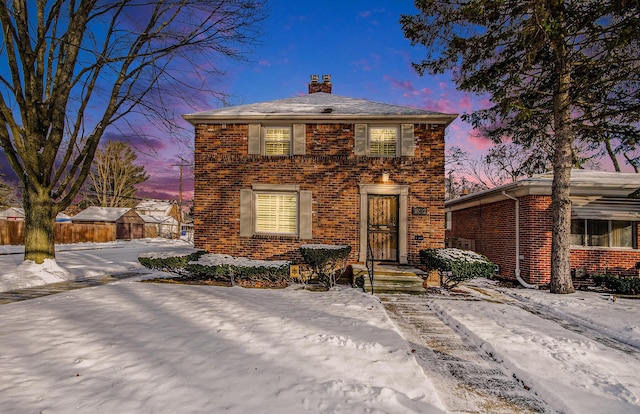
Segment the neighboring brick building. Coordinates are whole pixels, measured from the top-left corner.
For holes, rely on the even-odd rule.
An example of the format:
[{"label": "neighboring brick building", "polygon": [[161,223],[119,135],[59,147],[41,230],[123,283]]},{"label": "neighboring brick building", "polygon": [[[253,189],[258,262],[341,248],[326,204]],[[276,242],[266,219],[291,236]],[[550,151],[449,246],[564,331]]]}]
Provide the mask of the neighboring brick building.
[{"label": "neighboring brick building", "polygon": [[[531,284],[547,284],[550,278],[551,242],[553,229],[552,224],[551,193],[552,175],[548,174],[533,177],[445,202],[448,226],[446,234],[448,245],[465,242],[500,266],[500,275],[505,278],[515,278],[518,266],[523,280]],[[584,270],[589,274],[609,272],[614,274],[637,275],[636,265],[640,262],[639,238],[640,230],[640,200],[627,197],[640,187],[640,174],[577,170],[573,170],[571,179],[572,225],[571,268]],[[515,228],[520,228],[517,237]]]},{"label": "neighboring brick building", "polygon": [[401,263],[418,263],[420,249],[444,246],[444,130],[457,116],[333,95],[329,77],[312,76],[308,95],[189,114],[184,117],[195,126],[194,245],[210,252],[264,259],[288,259],[300,262],[299,247],[303,244],[347,244],[352,246],[351,262],[363,262],[366,257],[367,240],[371,241],[375,259]]}]

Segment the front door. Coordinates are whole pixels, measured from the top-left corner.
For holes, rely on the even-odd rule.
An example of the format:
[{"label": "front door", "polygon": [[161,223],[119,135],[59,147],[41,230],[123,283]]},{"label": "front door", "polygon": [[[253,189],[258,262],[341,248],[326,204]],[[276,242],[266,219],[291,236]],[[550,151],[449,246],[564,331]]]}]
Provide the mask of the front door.
[{"label": "front door", "polygon": [[368,213],[367,228],[368,232],[367,236],[372,250],[374,260],[379,261],[387,261],[394,262],[398,261],[398,214],[399,198],[395,195],[368,195]]}]

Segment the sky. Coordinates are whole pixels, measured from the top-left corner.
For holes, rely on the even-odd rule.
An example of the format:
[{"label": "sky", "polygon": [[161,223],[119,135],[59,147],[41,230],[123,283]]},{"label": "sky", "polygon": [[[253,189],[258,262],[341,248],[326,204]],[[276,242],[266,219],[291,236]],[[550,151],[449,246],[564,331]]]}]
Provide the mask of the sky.
[{"label": "sky", "polygon": [[[413,47],[403,35],[399,21],[402,14],[413,14],[417,12],[411,1],[388,1],[336,0],[315,2],[284,0],[268,0],[268,19],[263,22],[264,36],[248,56],[249,62],[220,62],[227,75],[222,81],[215,81],[214,87],[228,95],[228,105],[239,105],[286,98],[308,93],[309,75],[330,75],[333,86],[332,94],[430,110],[439,112],[460,114],[478,109],[483,105],[483,99],[456,90],[448,75],[430,76],[419,76],[410,64],[423,58],[421,47]],[[177,198],[180,156],[192,162],[192,155],[186,147],[160,137],[154,139],[154,151],[141,149],[150,155],[141,154],[139,160],[146,165],[150,178],[137,194],[162,199]],[[490,146],[487,140],[473,137],[470,126],[459,119],[448,127],[447,144],[460,146],[471,152],[484,150]],[[193,192],[193,174],[191,168],[183,167],[183,199],[191,199]],[[220,108],[220,102],[212,101],[209,105],[190,109],[190,112]],[[193,139],[193,129],[188,123],[183,123],[189,132],[184,141]]]},{"label": "sky", "polygon": [[[312,292],[295,285],[285,289],[259,289],[138,282],[144,278],[169,277],[170,273],[143,269],[137,259],[140,255],[175,256],[191,253],[194,247],[179,240],[145,239],[57,246],[56,260],[47,260],[43,266],[23,261],[22,246],[0,246],[0,292],[13,288],[13,282],[35,286],[56,280],[89,279],[124,273],[141,275],[115,282],[1,305],[0,332],[11,332],[0,336],[0,396],[3,412],[20,413],[100,413],[251,412],[410,413],[511,412],[509,403],[541,400],[540,413],[640,413],[639,357],[640,339],[640,300],[613,297],[606,293],[580,291],[569,295],[554,295],[545,290],[500,287],[497,281],[478,279],[465,283],[456,294],[400,295],[374,296],[343,285],[326,292]],[[508,391],[513,377],[521,384],[519,395]],[[482,390],[495,397],[489,406]]]}]

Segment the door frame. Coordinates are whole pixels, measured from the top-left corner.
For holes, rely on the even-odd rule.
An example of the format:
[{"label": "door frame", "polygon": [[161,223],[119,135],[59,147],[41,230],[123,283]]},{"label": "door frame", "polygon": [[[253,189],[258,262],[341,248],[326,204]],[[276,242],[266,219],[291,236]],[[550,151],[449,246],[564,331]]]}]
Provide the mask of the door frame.
[{"label": "door frame", "polygon": [[409,185],[372,184],[359,184],[360,190],[360,238],[359,261],[366,262],[368,231],[368,195],[393,195],[398,196],[398,263],[403,264],[408,264],[407,247],[407,229],[408,219],[407,206],[409,190]]}]

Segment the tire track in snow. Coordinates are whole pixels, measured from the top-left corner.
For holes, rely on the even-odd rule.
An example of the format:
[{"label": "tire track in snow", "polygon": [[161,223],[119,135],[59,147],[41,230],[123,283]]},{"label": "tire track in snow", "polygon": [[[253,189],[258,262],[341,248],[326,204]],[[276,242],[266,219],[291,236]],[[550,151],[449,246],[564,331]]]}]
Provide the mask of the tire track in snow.
[{"label": "tire track in snow", "polygon": [[567,314],[553,312],[546,306],[527,299],[517,295],[510,294],[507,292],[501,292],[514,301],[506,301],[503,303],[518,307],[541,318],[554,322],[568,330],[586,337],[614,350],[623,352],[639,360],[640,360],[640,349],[634,345],[626,343],[602,331],[585,321]]},{"label": "tire track in snow", "polygon": [[444,403],[451,413],[549,413],[555,411],[514,377],[504,371],[503,367],[475,345],[467,338],[441,320],[432,305],[433,300],[423,296],[401,295],[378,295],[388,314],[398,327],[411,346],[416,359],[438,390]]}]

